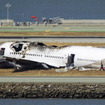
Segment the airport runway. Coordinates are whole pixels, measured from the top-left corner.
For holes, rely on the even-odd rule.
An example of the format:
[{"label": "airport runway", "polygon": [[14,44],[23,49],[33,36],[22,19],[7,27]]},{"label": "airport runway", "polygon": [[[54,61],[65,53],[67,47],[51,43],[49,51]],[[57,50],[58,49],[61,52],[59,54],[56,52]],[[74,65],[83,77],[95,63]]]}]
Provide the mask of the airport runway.
[{"label": "airport runway", "polygon": [[18,26],[14,26],[10,27],[12,26],[8,27],[4,26],[0,27],[0,32],[6,31],[9,32],[23,32],[23,31],[27,32],[31,31],[29,32],[39,32],[37,31],[42,32],[105,32],[105,25],[103,24],[104,25],[100,24],[99,25],[95,24],[87,24],[83,23],[85,24],[70,24],[66,25],[68,24],[63,25],[65,24],[59,25],[52,25],[54,24],[45,26],[40,24],[40,25],[36,27],[37,26],[26,26],[28,27],[24,26],[20,26],[16,27]]},{"label": "airport runway", "polygon": [[38,37],[27,37],[21,36],[23,37],[0,37],[0,41],[8,41],[6,40],[11,41],[29,41],[44,42],[50,42],[65,43],[105,43],[105,37],[40,37],[42,36]]},{"label": "airport runway", "polygon": [[69,76],[63,77],[52,76],[54,77],[50,76],[50,77],[43,76],[39,77],[33,76],[1,76],[0,78],[0,82],[35,82],[40,83],[47,82],[51,82],[58,83],[56,82],[65,83],[105,83],[105,77],[104,76],[98,77],[100,76],[90,77],[85,77],[79,76],[81,77],[77,76],[79,77],[75,76],[70,77],[72,76],[68,77]]}]

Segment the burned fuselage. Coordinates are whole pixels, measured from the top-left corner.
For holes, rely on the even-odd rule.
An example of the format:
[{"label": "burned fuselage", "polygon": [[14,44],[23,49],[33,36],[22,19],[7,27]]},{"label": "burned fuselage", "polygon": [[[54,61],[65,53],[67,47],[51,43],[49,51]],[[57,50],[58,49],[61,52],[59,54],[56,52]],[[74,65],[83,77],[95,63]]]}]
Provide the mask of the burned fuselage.
[{"label": "burned fuselage", "polygon": [[81,67],[94,66],[99,68],[101,64],[102,65],[105,66],[105,49],[103,48],[90,47],[84,46],[86,47],[80,46],[65,46],[61,47],[53,46],[48,46],[42,43],[38,42],[21,41],[18,41],[14,42],[7,42],[0,45],[0,53],[5,59],[13,64],[15,69],[22,69],[23,71],[23,68],[36,69],[36,68],[40,69],[45,68],[47,69],[52,68],[60,68],[71,69],[75,67]]},{"label": "burned fuselage", "polygon": [[[21,41],[17,41],[15,42],[11,42],[5,43],[6,48],[3,52],[5,53],[3,55],[5,59],[9,61],[14,63],[12,64],[16,66],[15,68],[19,69],[24,67],[26,68],[30,68],[31,66],[31,69],[40,68],[40,69],[44,68],[49,69],[47,68],[58,67],[56,68],[60,67],[64,67],[66,64],[66,55],[64,59],[64,54],[61,54],[61,50],[62,48],[55,46],[57,47],[53,46],[48,46],[42,43],[38,42]],[[65,63],[64,61],[65,58]],[[3,50],[3,47],[2,48]],[[26,67],[27,66],[29,67]]]}]

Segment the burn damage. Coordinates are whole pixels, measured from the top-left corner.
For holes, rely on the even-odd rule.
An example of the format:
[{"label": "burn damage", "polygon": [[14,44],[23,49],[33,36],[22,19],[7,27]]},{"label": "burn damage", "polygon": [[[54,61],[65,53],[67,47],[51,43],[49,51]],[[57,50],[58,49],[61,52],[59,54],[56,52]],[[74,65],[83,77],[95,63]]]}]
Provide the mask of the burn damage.
[{"label": "burn damage", "polygon": [[15,52],[21,52],[25,50],[27,50],[28,46],[29,46],[29,42],[25,41],[19,41],[21,42],[17,41],[15,42],[12,44],[11,44],[10,48]]},{"label": "burn damage", "polygon": [[59,49],[62,48],[54,45],[48,46],[43,43],[37,42],[30,42],[29,46],[29,50],[31,48],[37,48],[41,50],[43,50],[47,48],[52,49],[54,49],[57,48]]},{"label": "burn damage", "polygon": [[[37,69],[41,70],[39,69],[44,69],[46,70],[50,68],[55,68],[51,66],[44,63],[37,62],[25,60],[19,59],[15,59],[7,58],[2,60],[0,60],[0,68],[14,68],[16,72],[17,71],[18,71],[22,70],[20,71],[27,70]],[[58,50],[64,47],[59,47],[54,45],[50,46],[48,46],[43,43],[38,42],[22,41],[17,41],[15,42],[10,45],[10,50],[11,48],[13,52],[16,53],[20,53],[24,56],[21,58],[25,58],[25,56],[27,52],[28,51],[32,50],[37,49],[37,51],[43,52],[47,50],[47,49],[53,51],[51,50],[58,49]]]},{"label": "burn damage", "polygon": [[59,47],[54,45],[48,46],[43,43],[39,42],[35,42],[23,41],[18,41],[14,42],[11,46],[11,50],[12,49],[16,52],[24,51],[25,50],[29,50],[35,48],[36,48],[43,51],[44,50],[47,48],[52,49],[60,49],[64,47],[67,47],[65,46]]},{"label": "burn damage", "polygon": [[[72,69],[76,68],[78,69],[82,67],[82,69],[84,69],[83,67],[88,66],[92,68],[92,67],[96,67],[104,70],[103,65],[105,65],[105,60],[102,58],[105,58],[104,53],[105,53],[105,49],[101,49],[90,47],[72,46],[65,46],[59,47],[54,45],[50,46],[46,45],[43,43],[38,42],[22,41],[18,41],[14,42],[7,42],[1,45],[0,48],[0,55],[5,58],[3,62],[3,60],[0,61],[0,68],[4,68],[8,66],[9,67],[7,68],[12,67],[16,70],[23,70],[42,69],[59,68],[65,68],[66,71]],[[86,53],[89,51],[90,51],[90,53]],[[93,52],[97,52],[98,53],[95,53]],[[94,53],[94,55],[93,57],[93,53]],[[97,57],[99,58],[94,58]],[[83,51],[83,55],[82,53]],[[101,55],[103,56],[100,56]]]}]

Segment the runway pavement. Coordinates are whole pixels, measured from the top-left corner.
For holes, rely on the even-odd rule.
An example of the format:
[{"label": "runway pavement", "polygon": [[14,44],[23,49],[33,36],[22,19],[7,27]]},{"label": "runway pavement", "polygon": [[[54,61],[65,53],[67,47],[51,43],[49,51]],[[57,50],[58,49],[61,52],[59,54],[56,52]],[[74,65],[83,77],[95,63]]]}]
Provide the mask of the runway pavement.
[{"label": "runway pavement", "polygon": [[6,40],[11,41],[29,41],[44,42],[50,42],[65,43],[105,43],[105,37],[40,37],[42,36],[38,37],[27,37],[21,36],[23,37],[0,37],[0,38],[1,43],[3,41],[8,41]]},{"label": "runway pavement", "polygon": [[30,32],[28,31],[33,32],[105,32],[105,25],[99,24],[101,25],[94,24],[92,28],[91,24],[86,25],[88,24],[77,24],[73,25],[75,24],[70,24],[66,25],[62,24],[63,25],[53,25],[41,26],[43,25],[35,26],[17,26],[19,27],[15,26],[7,26],[9,27],[4,26],[0,27],[0,32],[5,32],[3,31],[8,32]]},{"label": "runway pavement", "polygon": [[0,78],[0,82],[36,82],[40,83],[47,82],[52,82],[56,83],[54,82],[58,83],[56,82],[65,83],[105,83],[105,77],[104,76],[102,77],[103,76],[98,77],[100,76],[90,77],[82,77],[80,76],[81,77],[77,76],[79,77],[75,76],[70,77],[72,76],[68,77],[67,76],[65,77],[59,77],[55,76],[51,77],[53,76],[48,77],[44,76],[39,77],[33,76],[1,76]]}]

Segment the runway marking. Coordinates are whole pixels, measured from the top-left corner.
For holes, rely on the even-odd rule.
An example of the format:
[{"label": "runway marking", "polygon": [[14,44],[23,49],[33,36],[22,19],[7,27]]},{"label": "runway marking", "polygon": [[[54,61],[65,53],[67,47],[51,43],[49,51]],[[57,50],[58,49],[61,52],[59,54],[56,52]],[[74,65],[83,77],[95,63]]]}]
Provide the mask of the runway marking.
[{"label": "runway marking", "polygon": [[65,27],[64,29],[71,29],[69,27]]},{"label": "runway marking", "polygon": [[45,32],[50,32],[52,30],[45,30]]}]

